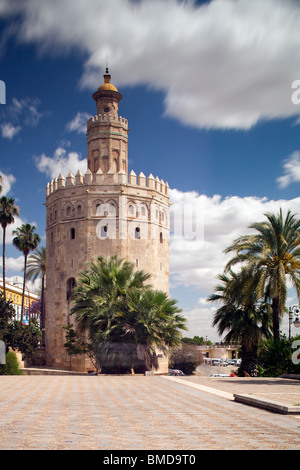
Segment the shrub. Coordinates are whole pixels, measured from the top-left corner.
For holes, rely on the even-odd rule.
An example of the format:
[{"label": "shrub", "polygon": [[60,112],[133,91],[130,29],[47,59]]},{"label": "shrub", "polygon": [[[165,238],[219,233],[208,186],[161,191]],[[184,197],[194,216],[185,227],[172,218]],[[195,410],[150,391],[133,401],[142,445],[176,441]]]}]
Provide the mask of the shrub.
[{"label": "shrub", "polygon": [[182,343],[182,346],[178,348],[174,348],[171,352],[170,360],[170,364],[173,368],[181,370],[187,375],[191,375],[196,369],[203,361],[202,352],[195,346]]},{"label": "shrub", "polygon": [[9,351],[6,355],[6,364],[0,365],[0,375],[22,375],[22,371],[19,367],[19,366],[16,354],[12,351]]},{"label": "shrub", "polygon": [[273,377],[279,376],[285,373],[289,373],[300,374],[300,364],[294,364],[292,360],[292,355],[293,351],[291,347],[292,341],[287,340],[284,336],[278,341],[274,341],[273,339],[265,341],[260,345],[258,357],[259,363],[264,370],[264,376]]}]

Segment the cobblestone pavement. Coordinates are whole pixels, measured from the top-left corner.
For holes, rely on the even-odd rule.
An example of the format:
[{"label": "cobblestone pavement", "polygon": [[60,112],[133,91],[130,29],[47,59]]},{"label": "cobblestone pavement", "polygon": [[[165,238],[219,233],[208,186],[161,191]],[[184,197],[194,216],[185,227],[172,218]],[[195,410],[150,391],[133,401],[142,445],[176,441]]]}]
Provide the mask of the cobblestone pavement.
[{"label": "cobblestone pavement", "polygon": [[[177,450],[264,450],[295,450],[300,448],[300,418],[296,416],[281,415],[235,402],[227,397],[226,392],[236,393],[240,391],[237,380],[230,385],[229,379],[216,379],[189,378],[211,387],[215,387],[225,392],[223,397],[197,389],[168,377],[120,376],[40,376],[1,376],[0,381],[0,450]],[[291,381],[284,385],[269,380],[269,392],[278,385],[277,392],[288,393],[287,386],[292,388],[298,385]],[[247,380],[239,384],[248,388],[252,384]],[[253,381],[252,390],[257,386]]]}]

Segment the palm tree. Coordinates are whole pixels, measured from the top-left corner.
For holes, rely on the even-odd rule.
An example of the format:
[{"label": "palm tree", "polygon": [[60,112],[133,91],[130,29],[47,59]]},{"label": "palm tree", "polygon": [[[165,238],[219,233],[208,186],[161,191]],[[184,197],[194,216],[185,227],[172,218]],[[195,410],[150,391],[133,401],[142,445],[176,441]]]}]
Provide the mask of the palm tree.
[{"label": "palm tree", "polygon": [[15,200],[12,198],[8,198],[4,196],[0,198],[0,221],[3,231],[3,288],[4,298],[6,298],[6,291],[5,282],[6,284],[5,275],[5,259],[6,237],[6,227],[14,222],[14,216],[19,215],[19,208],[15,204]]},{"label": "palm tree", "polygon": [[80,273],[73,294],[74,303],[70,314],[75,314],[79,331],[88,333],[88,337],[101,364],[103,370],[112,370],[133,369],[138,359],[149,367],[155,362],[154,346],[159,346],[177,344],[179,339],[177,327],[184,327],[184,319],[177,315],[179,311],[175,304],[177,302],[168,299],[165,293],[158,292],[154,293],[146,283],[151,276],[143,271],[135,271],[133,263],[113,257],[106,259],[100,257],[94,262],[88,265],[89,269]]},{"label": "palm tree", "polygon": [[215,287],[216,293],[211,295],[208,300],[211,302],[221,302],[222,306],[215,312],[213,320],[213,326],[218,326],[218,333],[222,335],[227,332],[224,338],[226,343],[236,342],[241,344],[241,359],[242,357],[241,369],[251,376],[257,375],[257,358],[258,344],[261,338],[265,337],[269,337],[270,318],[267,304],[259,302],[257,295],[257,283],[260,274],[252,268],[247,268],[243,267],[240,273],[236,274],[231,269],[229,273],[224,273],[217,278],[223,283]]},{"label": "palm tree", "polygon": [[297,294],[300,302],[300,220],[293,214],[289,210],[284,220],[281,208],[278,215],[270,214],[265,214],[267,221],[251,224],[248,228],[256,230],[257,233],[240,237],[224,252],[228,253],[233,251],[237,254],[229,261],[226,268],[228,269],[236,263],[245,263],[249,266],[255,267],[261,275],[258,281],[257,296],[263,298],[272,302],[273,330],[274,340],[279,340],[280,336],[279,327],[279,323],[284,310],[287,293],[287,278],[289,278],[296,289]]},{"label": "palm tree", "polygon": [[40,249],[37,248],[33,254],[29,256],[28,261],[26,274],[27,278],[35,281],[40,276],[42,281],[41,292],[41,327],[43,334],[43,342],[44,340],[45,316],[44,294],[45,290],[46,263],[46,249],[47,248],[43,247]]},{"label": "palm tree", "polygon": [[186,319],[180,314],[181,310],[177,306],[177,300],[169,298],[165,292],[149,289],[142,291],[134,291],[129,294],[126,305],[118,315],[122,330],[122,338],[135,344],[137,360],[141,361],[145,370],[151,370],[152,367],[157,368],[157,349],[167,351],[169,347],[180,345],[182,337],[180,330],[186,330]]},{"label": "palm tree", "polygon": [[103,316],[102,324],[105,322],[110,323],[119,307],[125,299],[130,291],[136,289],[146,289],[145,282],[149,280],[151,275],[140,270],[135,271],[132,263],[120,259],[116,256],[112,256],[106,259],[100,255],[95,261],[88,264],[88,269],[80,272],[78,277],[77,284],[73,291],[74,304],[71,310],[71,314],[76,314],[77,323],[80,331],[86,331],[93,326],[94,317],[99,310]]},{"label": "palm tree", "polygon": [[29,224],[22,224],[22,226],[16,229],[13,234],[17,236],[13,239],[13,245],[18,249],[24,254],[24,267],[23,290],[22,300],[21,315],[21,324],[23,321],[24,302],[25,290],[25,286],[27,266],[27,259],[29,252],[36,249],[40,241],[40,236],[34,232],[36,227]]}]

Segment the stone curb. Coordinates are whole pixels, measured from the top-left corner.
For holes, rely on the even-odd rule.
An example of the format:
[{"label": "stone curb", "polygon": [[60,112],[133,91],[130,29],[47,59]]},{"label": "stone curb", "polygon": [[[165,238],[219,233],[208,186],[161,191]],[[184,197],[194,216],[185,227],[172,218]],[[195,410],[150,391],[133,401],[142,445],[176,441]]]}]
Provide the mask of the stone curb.
[{"label": "stone curb", "polygon": [[196,389],[216,395],[245,404],[275,412],[282,414],[300,414],[300,406],[293,406],[281,403],[283,402],[265,400],[265,399],[257,397],[253,395],[239,394],[233,394],[209,387],[180,379],[175,377],[169,376],[164,377],[169,380],[183,384]]},{"label": "stone curb", "polygon": [[251,395],[233,394],[235,401],[249,405],[265,409],[276,412],[282,414],[300,414],[300,406],[293,406],[276,401],[271,401]]},{"label": "stone curb", "polygon": [[165,379],[186,385],[193,388],[206,392],[229,399],[229,400],[233,400],[234,398],[233,394],[220,390],[202,385],[194,383],[195,382],[185,381],[184,379],[180,379],[173,376],[164,376]]}]

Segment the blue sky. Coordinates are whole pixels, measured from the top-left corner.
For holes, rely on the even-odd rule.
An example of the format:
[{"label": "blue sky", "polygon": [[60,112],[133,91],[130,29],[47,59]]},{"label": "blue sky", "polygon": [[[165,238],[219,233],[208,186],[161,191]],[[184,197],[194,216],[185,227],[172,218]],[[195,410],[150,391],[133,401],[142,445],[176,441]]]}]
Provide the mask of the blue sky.
[{"label": "blue sky", "polygon": [[[169,182],[172,203],[202,208],[204,237],[193,241],[170,239],[171,296],[177,299],[188,320],[189,335],[207,336],[218,341],[217,332],[210,327],[215,307],[205,302],[216,284],[216,275],[222,272],[227,258],[222,251],[254,221],[263,220],[265,212],[278,212],[280,207],[300,214],[300,105],[291,101],[293,81],[300,80],[300,6],[298,1],[262,0],[224,0],[201,2],[168,0],[112,1],[50,0],[0,0],[0,79],[6,83],[6,104],[0,104],[0,171],[3,177],[4,193],[15,198],[20,208],[20,216],[9,230],[7,252],[7,277],[22,275],[23,258],[11,244],[11,231],[23,222],[34,223],[45,244],[45,190],[47,182],[58,174],[85,167],[86,149],[85,127],[87,118],[96,112],[92,94],[103,81],[103,72],[108,60],[113,82],[124,95],[119,108],[120,115],[129,120],[129,168],[137,172],[152,173]],[[295,292],[290,289],[289,303],[296,303]],[[287,332],[286,319],[282,330]]]}]

